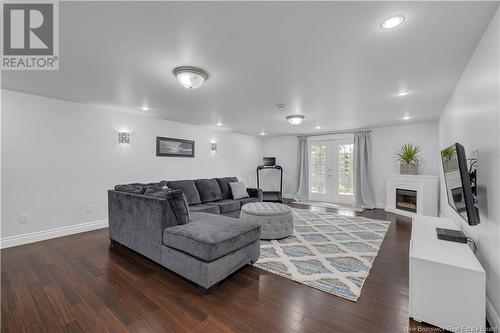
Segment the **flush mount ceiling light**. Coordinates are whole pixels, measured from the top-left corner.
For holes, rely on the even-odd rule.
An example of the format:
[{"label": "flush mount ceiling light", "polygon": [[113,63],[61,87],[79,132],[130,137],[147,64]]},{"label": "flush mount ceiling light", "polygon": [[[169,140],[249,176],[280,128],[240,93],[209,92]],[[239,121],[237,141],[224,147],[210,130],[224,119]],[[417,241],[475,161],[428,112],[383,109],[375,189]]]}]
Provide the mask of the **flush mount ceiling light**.
[{"label": "flush mount ceiling light", "polygon": [[405,96],[409,94],[409,91],[405,90],[401,90],[403,91],[399,91],[394,94],[397,96],[401,96],[399,97]]},{"label": "flush mount ceiling light", "polygon": [[384,29],[391,29],[402,24],[405,19],[406,18],[402,15],[396,15],[385,20],[381,23],[381,27]]},{"label": "flush mount ceiling light", "polygon": [[176,77],[178,82],[184,87],[188,89],[194,89],[198,88],[203,85],[208,78],[208,74],[203,70],[195,67],[185,66],[174,68],[173,73]]},{"label": "flush mount ceiling light", "polygon": [[220,122],[218,122],[217,125],[219,127],[221,127],[223,124]]},{"label": "flush mount ceiling light", "polygon": [[139,108],[143,111],[149,111],[153,110],[149,107],[144,105],[143,106]]},{"label": "flush mount ceiling light", "polygon": [[286,118],[289,123],[293,125],[297,125],[301,123],[302,123],[303,119],[304,121],[305,116],[301,115],[290,115],[286,117]]},{"label": "flush mount ceiling light", "polygon": [[317,131],[318,130],[321,129],[321,126],[317,125],[319,126],[316,126]]},{"label": "flush mount ceiling light", "polygon": [[413,118],[407,115],[402,118],[404,120],[409,120]]},{"label": "flush mount ceiling light", "polygon": [[263,131],[261,131],[260,135],[263,136],[265,135],[265,132]]}]

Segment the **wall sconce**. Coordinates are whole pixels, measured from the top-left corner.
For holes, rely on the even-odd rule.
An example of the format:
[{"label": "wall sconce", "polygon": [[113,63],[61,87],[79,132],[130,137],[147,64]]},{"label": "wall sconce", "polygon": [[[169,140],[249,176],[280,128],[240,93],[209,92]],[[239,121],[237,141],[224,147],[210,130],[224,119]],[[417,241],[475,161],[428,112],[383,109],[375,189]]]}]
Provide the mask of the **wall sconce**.
[{"label": "wall sconce", "polygon": [[210,148],[211,152],[216,152],[217,150],[217,143],[215,142],[211,142],[210,145],[211,145]]},{"label": "wall sconce", "polygon": [[119,132],[118,135],[119,144],[129,144],[130,142],[130,133],[128,132]]}]

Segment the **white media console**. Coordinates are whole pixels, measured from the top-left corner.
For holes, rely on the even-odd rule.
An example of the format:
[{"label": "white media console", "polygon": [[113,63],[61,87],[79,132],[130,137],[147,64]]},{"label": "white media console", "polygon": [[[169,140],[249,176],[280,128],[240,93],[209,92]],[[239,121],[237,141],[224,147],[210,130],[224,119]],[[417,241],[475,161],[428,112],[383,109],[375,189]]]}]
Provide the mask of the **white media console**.
[{"label": "white media console", "polygon": [[413,217],[409,256],[409,309],[410,317],[417,321],[425,322],[453,332],[481,332],[481,327],[484,331],[486,317],[485,272],[483,268],[468,245],[449,241],[439,240],[436,234],[436,227],[452,229],[458,229],[451,219],[417,215]]}]

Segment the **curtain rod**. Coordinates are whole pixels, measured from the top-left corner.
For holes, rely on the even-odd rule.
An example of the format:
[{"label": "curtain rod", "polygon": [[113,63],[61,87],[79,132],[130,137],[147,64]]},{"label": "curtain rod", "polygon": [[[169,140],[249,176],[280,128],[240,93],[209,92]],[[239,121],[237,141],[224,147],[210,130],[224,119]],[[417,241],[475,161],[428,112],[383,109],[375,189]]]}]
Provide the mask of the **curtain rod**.
[{"label": "curtain rod", "polygon": [[297,135],[298,138],[303,137],[323,136],[324,135],[343,134],[356,133],[354,132],[362,131],[371,132],[371,129],[354,129],[356,130],[351,130],[333,131],[317,133],[313,133],[301,135]]}]

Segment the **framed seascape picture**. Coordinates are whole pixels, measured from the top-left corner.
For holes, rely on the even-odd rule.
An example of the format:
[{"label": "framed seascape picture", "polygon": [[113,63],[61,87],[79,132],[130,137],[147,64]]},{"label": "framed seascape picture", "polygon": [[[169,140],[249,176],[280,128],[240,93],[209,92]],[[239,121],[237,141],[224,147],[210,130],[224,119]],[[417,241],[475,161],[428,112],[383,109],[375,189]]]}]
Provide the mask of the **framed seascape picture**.
[{"label": "framed seascape picture", "polygon": [[162,137],[156,137],[156,156],[175,157],[194,157],[195,149],[195,142],[190,140],[179,139]]}]

